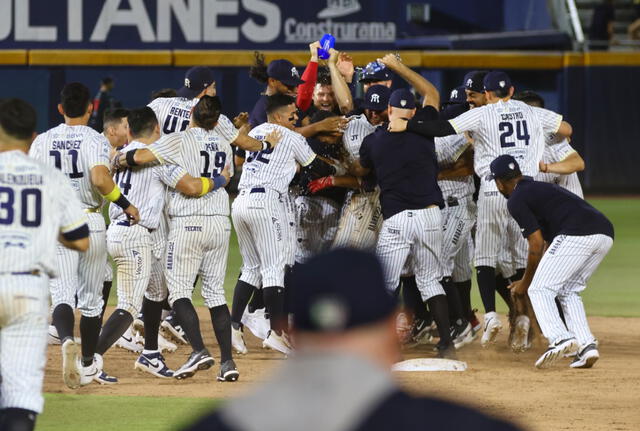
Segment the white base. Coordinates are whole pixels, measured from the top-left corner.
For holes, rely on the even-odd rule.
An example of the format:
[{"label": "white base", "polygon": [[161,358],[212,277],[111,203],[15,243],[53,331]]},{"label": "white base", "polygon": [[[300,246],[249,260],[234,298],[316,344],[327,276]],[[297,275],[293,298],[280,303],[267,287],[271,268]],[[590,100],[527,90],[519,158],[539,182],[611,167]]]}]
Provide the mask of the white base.
[{"label": "white base", "polygon": [[440,371],[464,371],[468,368],[466,362],[448,359],[432,358],[418,358],[407,360],[397,363],[392,366],[392,371],[407,372]]}]

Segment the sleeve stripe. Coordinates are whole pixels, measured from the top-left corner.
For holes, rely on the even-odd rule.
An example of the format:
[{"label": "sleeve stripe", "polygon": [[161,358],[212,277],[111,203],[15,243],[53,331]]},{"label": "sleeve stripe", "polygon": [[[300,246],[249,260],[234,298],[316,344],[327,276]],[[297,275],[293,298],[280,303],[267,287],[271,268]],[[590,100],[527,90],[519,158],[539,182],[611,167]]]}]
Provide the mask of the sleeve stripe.
[{"label": "sleeve stripe", "polygon": [[563,116],[562,115],[558,115],[558,120],[556,125],[554,126],[553,133],[557,133],[557,132],[559,129],[563,120]]},{"label": "sleeve stripe", "polygon": [[60,230],[64,233],[69,232],[76,229],[82,225],[87,223],[87,219],[84,217],[69,225],[63,226],[62,226]]},{"label": "sleeve stripe", "polygon": [[315,160],[316,156],[316,154],[313,154],[305,163],[301,164],[304,167],[308,166],[310,164]]},{"label": "sleeve stripe", "polygon": [[230,140],[230,142],[231,143],[235,142],[239,135],[239,130],[237,129],[235,129],[235,133],[233,138],[234,139]]},{"label": "sleeve stripe", "polygon": [[156,158],[160,164],[165,164],[165,160],[164,159],[160,154],[160,153],[153,148],[153,145],[151,145],[146,147]]},{"label": "sleeve stripe", "polygon": [[461,133],[459,129],[456,125],[454,121],[454,119],[449,119],[451,120],[448,120],[451,125],[456,133],[457,134],[461,134]]}]

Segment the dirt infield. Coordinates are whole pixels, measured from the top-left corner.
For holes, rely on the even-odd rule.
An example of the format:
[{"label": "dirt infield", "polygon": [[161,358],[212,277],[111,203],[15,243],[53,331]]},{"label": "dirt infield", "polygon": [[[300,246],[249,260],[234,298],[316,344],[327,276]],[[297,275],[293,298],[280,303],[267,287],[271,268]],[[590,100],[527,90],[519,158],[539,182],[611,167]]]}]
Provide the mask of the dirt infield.
[{"label": "dirt infield", "polygon": [[[507,349],[505,331],[501,334],[496,345],[488,349],[482,349],[477,341],[459,351],[459,359],[467,361],[469,369],[465,372],[397,373],[400,383],[409,390],[465,403],[488,413],[516,421],[529,430],[640,430],[640,318],[615,318],[593,317],[590,321],[593,331],[599,339],[601,359],[592,370],[573,370],[568,368],[568,359],[547,370],[536,370],[532,364],[545,347],[538,345],[529,352],[517,356]],[[284,363],[282,355],[261,349],[257,338],[247,335],[249,354],[236,359],[241,375],[240,381],[233,384],[215,382],[216,365],[213,369],[198,373],[194,378],[184,381],[160,380],[133,370],[135,354],[113,348],[105,357],[105,370],[121,379],[118,385],[102,386],[93,384],[75,391],[67,389],[62,382],[59,346],[49,347],[44,390],[50,393],[67,393],[142,396],[208,397],[215,398],[233,397],[246,391],[270,376],[271,369]],[[169,366],[177,369],[187,357],[190,349],[182,345],[176,353],[165,355]],[[207,346],[215,344],[208,314],[203,308],[199,312]],[[434,356],[427,345],[403,352],[405,359]],[[210,349],[216,358],[220,356],[215,346]]]}]

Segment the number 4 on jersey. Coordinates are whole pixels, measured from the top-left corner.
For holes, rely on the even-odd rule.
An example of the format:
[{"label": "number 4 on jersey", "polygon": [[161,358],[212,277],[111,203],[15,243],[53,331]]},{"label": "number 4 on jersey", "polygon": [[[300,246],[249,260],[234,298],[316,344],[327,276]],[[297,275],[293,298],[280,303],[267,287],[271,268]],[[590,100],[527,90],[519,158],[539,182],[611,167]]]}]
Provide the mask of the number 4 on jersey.
[{"label": "number 4 on jersey", "polygon": [[[516,142],[507,140],[514,134],[514,128],[513,123],[509,122],[500,122],[498,126],[500,133],[500,143],[502,148],[512,147],[516,146]],[[526,120],[517,120],[516,123],[516,140],[523,142],[525,146],[529,145],[530,137]]]}]

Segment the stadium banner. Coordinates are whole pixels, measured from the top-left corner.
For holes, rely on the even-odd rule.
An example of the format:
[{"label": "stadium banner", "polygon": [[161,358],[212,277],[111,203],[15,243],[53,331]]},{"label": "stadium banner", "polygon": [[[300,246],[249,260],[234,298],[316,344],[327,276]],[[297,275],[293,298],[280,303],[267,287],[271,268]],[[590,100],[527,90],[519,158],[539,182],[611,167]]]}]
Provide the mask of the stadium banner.
[{"label": "stadium banner", "polygon": [[321,38],[324,33],[332,33],[341,49],[388,49],[394,46],[400,27],[406,20],[406,9],[401,2],[358,0],[280,1],[274,0],[107,0],[99,1],[65,0],[50,1],[34,0],[0,0],[0,49],[124,49],[129,50],[152,49],[295,49]]}]

